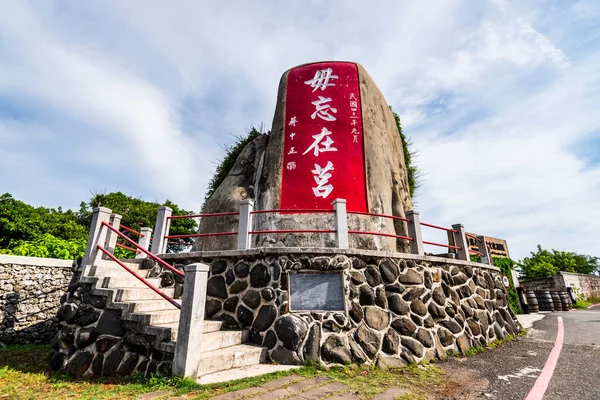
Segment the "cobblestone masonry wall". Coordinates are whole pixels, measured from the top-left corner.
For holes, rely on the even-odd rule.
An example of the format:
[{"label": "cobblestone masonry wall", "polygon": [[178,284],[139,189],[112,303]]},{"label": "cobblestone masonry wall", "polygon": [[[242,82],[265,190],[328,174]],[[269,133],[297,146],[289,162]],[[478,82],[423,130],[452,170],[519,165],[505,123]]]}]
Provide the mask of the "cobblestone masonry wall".
[{"label": "cobblestone masonry wall", "polygon": [[[469,347],[482,345],[517,332],[521,329],[507,302],[507,293],[498,270],[483,265],[435,257],[407,258],[399,255],[395,257],[354,254],[343,255],[295,254],[264,254],[211,257],[204,254],[202,261],[211,265],[211,275],[208,282],[206,318],[223,319],[229,327],[250,328],[250,341],[268,348],[271,360],[284,364],[302,364],[310,360],[327,364],[370,363],[396,365],[445,357],[448,351],[465,352]],[[347,312],[313,312],[289,313],[288,274],[292,271],[342,271],[344,278],[344,287]]]},{"label": "cobblestone masonry wall", "polygon": [[[56,314],[60,324],[60,330],[50,342],[53,351],[50,361],[52,368],[64,370],[74,377],[109,376],[117,375],[125,376],[133,373],[167,375],[171,374],[173,354],[173,348],[164,349],[162,345],[172,339],[172,332],[170,328],[149,326],[149,315],[134,313],[135,303],[119,301],[120,290],[116,289],[103,288],[102,279],[95,277],[84,277],[71,285]],[[172,278],[172,272],[166,272],[167,279],[163,277],[161,268],[146,259],[142,264],[141,269],[151,269],[149,277],[161,276],[160,288],[176,287],[176,298],[180,297],[181,283]]]},{"label": "cobblestone masonry wall", "polygon": [[56,314],[60,299],[72,279],[71,261],[0,255],[0,343],[5,345],[16,344],[35,344],[48,343],[57,331],[59,326]]}]

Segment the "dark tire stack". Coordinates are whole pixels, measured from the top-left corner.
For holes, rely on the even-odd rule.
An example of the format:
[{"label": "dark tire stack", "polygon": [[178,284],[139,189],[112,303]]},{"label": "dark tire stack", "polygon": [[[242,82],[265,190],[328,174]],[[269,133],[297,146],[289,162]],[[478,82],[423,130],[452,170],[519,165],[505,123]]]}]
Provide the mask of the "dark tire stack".
[{"label": "dark tire stack", "polygon": [[529,313],[536,313],[540,311],[539,307],[535,292],[533,291],[528,291],[527,294],[527,304]]},{"label": "dark tire stack", "polygon": [[535,291],[535,294],[538,301],[539,307],[539,311],[554,311],[554,304],[550,291],[546,290],[543,290],[539,291]]},{"label": "dark tire stack", "polygon": [[552,298],[554,309],[554,311],[563,311],[563,309],[561,299],[558,293],[559,292],[553,291],[551,292],[550,293]]},{"label": "dark tire stack", "polygon": [[562,305],[562,307],[563,311],[567,311],[572,309],[572,303],[569,295],[568,292],[564,291],[559,291],[561,292],[558,292]]}]

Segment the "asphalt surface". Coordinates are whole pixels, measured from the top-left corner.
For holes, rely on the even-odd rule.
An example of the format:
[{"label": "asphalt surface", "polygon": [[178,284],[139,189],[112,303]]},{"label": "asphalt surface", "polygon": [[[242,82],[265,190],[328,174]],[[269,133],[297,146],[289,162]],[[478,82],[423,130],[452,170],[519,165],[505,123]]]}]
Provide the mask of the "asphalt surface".
[{"label": "asphalt surface", "polygon": [[564,344],[552,378],[543,400],[600,400],[600,307],[587,310],[574,310],[567,312],[544,313],[543,319],[534,322],[527,335],[475,356],[463,358],[454,358],[441,364],[451,374],[463,374],[470,377],[461,393],[447,398],[458,399],[479,399],[522,400],[526,398],[544,366],[556,340],[558,325],[557,317],[562,316],[565,330]]}]

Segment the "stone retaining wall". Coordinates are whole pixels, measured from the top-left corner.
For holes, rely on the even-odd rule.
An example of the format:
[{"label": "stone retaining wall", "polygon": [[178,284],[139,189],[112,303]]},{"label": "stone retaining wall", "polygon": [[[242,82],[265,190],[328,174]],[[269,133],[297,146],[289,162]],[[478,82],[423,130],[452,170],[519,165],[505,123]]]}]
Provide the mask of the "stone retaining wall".
[{"label": "stone retaining wall", "polygon": [[0,343],[5,345],[16,344],[37,344],[48,343],[56,333],[59,327],[58,321],[55,316],[60,304],[60,299],[66,290],[73,275],[71,267],[73,261],[66,260],[50,259],[4,255],[0,255]]},{"label": "stone retaining wall", "polygon": [[[469,347],[483,345],[521,330],[507,302],[507,293],[497,268],[464,261],[397,253],[332,249],[299,250],[291,249],[258,249],[253,251],[188,253],[165,257],[175,263],[203,262],[211,266],[207,292],[206,318],[224,320],[229,327],[250,329],[250,341],[268,348],[271,360],[284,364],[298,364],[317,361],[326,364],[369,363],[396,365],[445,357],[448,351],[465,352]],[[322,272],[340,271],[344,278],[344,293],[347,312],[289,312],[289,272]]]},{"label": "stone retaining wall", "polygon": [[520,285],[527,290],[542,290],[565,291],[570,287],[577,298],[586,299],[592,297],[600,297],[600,276],[588,274],[580,274],[574,273],[560,272],[552,277],[532,279],[528,280],[520,281]]},{"label": "stone retaining wall", "polygon": [[[92,276],[84,276],[70,286],[66,297],[56,314],[60,324],[60,330],[50,342],[53,351],[50,362],[53,369],[63,369],[76,378],[83,377],[120,375],[124,376],[136,373],[147,375],[156,374],[163,376],[171,375],[174,348],[163,348],[163,343],[171,341],[171,329],[165,327],[149,326],[150,315],[134,313],[135,302],[118,301],[119,289],[102,288],[104,279]],[[162,280],[160,288],[176,286],[175,280]],[[154,268],[155,263],[145,261],[141,263],[144,269]],[[155,271],[161,271],[159,266]]]}]

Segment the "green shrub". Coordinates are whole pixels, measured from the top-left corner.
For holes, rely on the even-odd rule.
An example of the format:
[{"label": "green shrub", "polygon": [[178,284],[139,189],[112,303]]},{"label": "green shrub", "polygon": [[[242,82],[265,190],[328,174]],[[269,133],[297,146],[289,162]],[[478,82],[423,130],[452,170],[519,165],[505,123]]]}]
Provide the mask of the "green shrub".
[{"label": "green shrub", "polygon": [[516,263],[512,259],[508,258],[493,257],[493,264],[501,270],[502,274],[507,276],[510,282],[510,286],[508,289],[508,298],[510,306],[513,312],[517,314],[521,313],[519,300],[517,292],[513,281],[511,272],[515,267]]},{"label": "green shrub", "polygon": [[50,234],[44,234],[39,236],[35,239],[30,241],[20,241],[11,249],[3,249],[1,253],[24,256],[73,260],[84,255],[87,241],[84,239],[74,239],[68,240],[57,238]]}]

